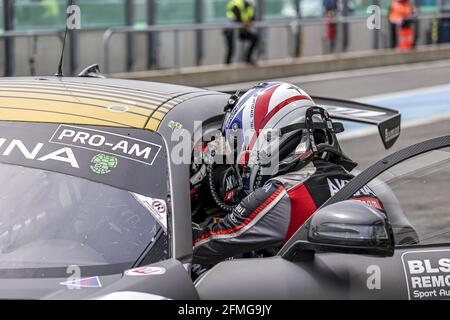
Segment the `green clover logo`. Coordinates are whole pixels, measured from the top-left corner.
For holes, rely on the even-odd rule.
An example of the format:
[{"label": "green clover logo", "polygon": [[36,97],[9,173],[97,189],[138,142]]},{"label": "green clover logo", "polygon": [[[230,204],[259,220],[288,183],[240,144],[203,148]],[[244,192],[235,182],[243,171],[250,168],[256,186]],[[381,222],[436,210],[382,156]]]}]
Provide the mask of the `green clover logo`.
[{"label": "green clover logo", "polygon": [[91,170],[95,173],[98,174],[102,175],[110,173],[112,169],[116,168],[118,164],[118,160],[116,157],[108,155],[102,154],[96,154],[92,159],[90,165]]}]

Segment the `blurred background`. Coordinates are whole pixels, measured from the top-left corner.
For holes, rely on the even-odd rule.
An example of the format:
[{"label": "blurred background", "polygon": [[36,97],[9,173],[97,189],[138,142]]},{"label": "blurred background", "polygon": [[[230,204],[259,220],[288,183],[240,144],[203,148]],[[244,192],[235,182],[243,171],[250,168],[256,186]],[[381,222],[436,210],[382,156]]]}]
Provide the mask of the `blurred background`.
[{"label": "blurred background", "polygon": [[[104,72],[110,73],[178,68],[222,64],[226,45],[221,31],[230,23],[226,16],[228,0],[73,0],[81,9],[81,30],[71,32],[68,44],[65,73],[74,75],[84,66],[98,62]],[[390,47],[391,37],[388,26],[388,19],[391,0],[254,0],[256,25],[260,40],[257,50],[257,61],[267,61],[290,58],[319,56],[328,54],[382,49]],[[0,74],[4,76],[53,74],[61,48],[62,31],[66,25],[68,0],[0,0]],[[450,0],[415,0],[413,4],[417,12],[414,24],[414,46],[436,45],[450,41]],[[366,9],[371,5],[378,5],[381,9],[381,30],[370,30],[366,25],[369,14]],[[245,44],[238,41],[234,62],[241,62]]]}]

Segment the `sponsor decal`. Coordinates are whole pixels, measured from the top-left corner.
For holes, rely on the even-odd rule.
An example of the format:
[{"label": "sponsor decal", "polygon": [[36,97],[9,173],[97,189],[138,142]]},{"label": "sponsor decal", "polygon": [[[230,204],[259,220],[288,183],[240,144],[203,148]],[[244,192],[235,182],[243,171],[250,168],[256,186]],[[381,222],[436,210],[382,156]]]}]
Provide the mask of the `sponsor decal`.
[{"label": "sponsor decal", "polygon": [[384,138],[385,142],[388,142],[396,138],[400,135],[400,127],[398,126],[390,130],[386,129],[385,128],[384,134]]},{"label": "sponsor decal", "polygon": [[244,213],[246,209],[247,208],[245,208],[240,204],[236,206],[234,210],[236,212],[240,215],[244,214]]},{"label": "sponsor decal", "polygon": [[102,175],[110,173],[112,169],[116,168],[118,164],[118,160],[116,157],[108,155],[102,154],[96,154],[92,159],[90,164],[90,168],[94,173]]},{"label": "sponsor decal", "polygon": [[269,192],[272,187],[273,184],[272,183],[268,183],[266,184],[262,187],[265,192],[265,193]]},{"label": "sponsor decal", "polygon": [[238,204],[228,216],[229,219],[236,224],[240,223],[239,222],[239,219],[242,219],[247,209],[240,204]]},{"label": "sponsor decal", "polygon": [[402,259],[408,290],[408,295],[410,300],[450,299],[450,249],[438,250],[416,251],[406,252],[402,254]]},{"label": "sponsor decal", "polygon": [[4,138],[0,138],[0,154],[3,156],[9,156],[14,153],[20,153],[25,159],[34,160],[45,162],[51,160],[63,162],[70,164],[74,168],[80,168],[74,154],[71,148],[65,147],[49,153],[49,152],[42,151],[45,143],[25,144],[22,140],[16,139],[8,140]]},{"label": "sponsor decal", "polygon": [[[255,112],[256,105],[257,99],[256,97],[253,97],[251,104],[250,113],[250,128],[253,130],[255,130],[254,116]],[[244,119],[244,115],[242,115],[242,120]]]},{"label": "sponsor decal", "polygon": [[326,121],[327,126],[329,130],[333,131],[333,127],[332,122],[328,120],[329,121]]},{"label": "sponsor decal", "polygon": [[125,271],[125,275],[130,276],[141,276],[160,275],[165,274],[166,271],[165,268],[161,267],[140,267],[138,268],[137,268]]},{"label": "sponsor decal", "polygon": [[[167,172],[163,170],[149,170],[155,154],[153,166],[160,163],[160,156],[163,152],[161,136],[153,132],[126,128],[111,128],[105,127],[105,129],[122,134],[125,138],[121,136],[112,136],[118,141],[116,146],[124,146],[128,143],[127,149],[136,159],[129,160],[109,152],[111,148],[106,146],[104,151],[94,151],[84,147],[63,145],[72,133],[63,130],[76,130],[62,125],[45,123],[33,124],[10,123],[6,122],[0,125],[0,159],[1,163],[64,174],[87,179],[139,194],[148,194],[151,189],[154,197],[165,199],[166,193],[166,184]],[[136,137],[162,147],[157,156],[158,148],[146,149],[148,144],[135,143],[130,137]],[[101,140],[98,131],[96,138],[91,131],[91,142],[87,139],[80,142],[78,137],[74,144],[84,143],[95,143]],[[109,136],[105,135],[105,144],[110,140]],[[123,151],[113,147],[117,154]],[[133,179],[128,179],[133,171]],[[163,168],[167,163],[161,163]],[[72,140],[77,136],[76,132]]]},{"label": "sponsor decal", "polygon": [[168,127],[173,130],[171,131],[179,130],[183,128],[183,125],[179,122],[177,122],[172,120],[168,123]]},{"label": "sponsor decal", "polygon": [[152,208],[158,212],[160,214],[165,214],[166,212],[166,206],[164,202],[165,201],[159,200],[152,200],[151,204]]},{"label": "sponsor decal", "polygon": [[131,193],[139,203],[150,212],[150,213],[158,222],[163,228],[166,233],[167,229],[167,206],[164,200],[148,197],[135,193]]},{"label": "sponsor decal", "polygon": [[76,126],[64,125],[60,125],[51,137],[49,142],[51,143],[97,151],[102,153],[124,158],[146,164],[152,165],[162,147],[159,145],[142,140],[123,135],[118,134],[105,131]]},{"label": "sponsor decal", "polygon": [[359,198],[354,198],[354,200],[360,201],[365,203],[374,208],[379,210],[384,211],[384,209],[379,199],[374,197],[361,197]]},{"label": "sponsor decal", "polygon": [[[233,222],[237,224],[238,222],[238,218],[237,220],[235,212],[233,212],[229,214],[228,218]],[[241,215],[243,214],[239,213],[237,214]]]},{"label": "sponsor decal", "polygon": [[341,116],[345,115],[357,118],[374,118],[387,115],[386,114],[386,112],[378,111],[366,110],[349,108],[345,107],[328,105],[321,105],[321,107],[325,108],[331,115],[332,116]]},{"label": "sponsor decal", "polygon": [[[327,178],[327,180],[331,196],[333,196],[343,188],[349,181],[350,180],[338,179],[331,179]],[[354,197],[367,196],[369,196],[376,197],[375,193],[366,185],[366,186],[362,187],[359,191],[354,194]]]},{"label": "sponsor decal", "polygon": [[79,279],[75,279],[59,283],[61,284],[59,285],[65,285],[69,287],[90,288],[98,288],[102,287],[100,280],[98,276],[86,278]]},{"label": "sponsor decal", "polygon": [[234,175],[228,175],[225,180],[226,184],[226,191],[228,191],[233,190],[239,186],[238,182]]}]

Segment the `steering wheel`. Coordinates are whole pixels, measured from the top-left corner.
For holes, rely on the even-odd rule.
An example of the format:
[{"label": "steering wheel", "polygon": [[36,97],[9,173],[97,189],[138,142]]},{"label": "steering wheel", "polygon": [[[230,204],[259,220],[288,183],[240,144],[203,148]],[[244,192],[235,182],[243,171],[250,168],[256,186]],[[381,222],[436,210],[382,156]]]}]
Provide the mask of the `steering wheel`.
[{"label": "steering wheel", "polygon": [[242,187],[240,184],[234,167],[229,165],[218,165],[214,163],[207,165],[209,190],[214,201],[219,208],[228,212],[232,211],[240,202],[242,191]]}]

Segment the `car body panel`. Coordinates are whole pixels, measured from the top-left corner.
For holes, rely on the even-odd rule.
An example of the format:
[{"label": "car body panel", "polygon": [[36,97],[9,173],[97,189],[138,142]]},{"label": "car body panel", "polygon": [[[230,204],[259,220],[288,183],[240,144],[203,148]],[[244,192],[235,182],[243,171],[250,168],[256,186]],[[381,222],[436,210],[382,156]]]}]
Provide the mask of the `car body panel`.
[{"label": "car body panel", "polygon": [[0,108],[2,112],[2,120],[43,122],[66,123],[142,128],[153,131],[157,131],[162,120],[167,113],[182,102],[194,97],[198,94],[203,94],[208,91],[193,88],[155,83],[144,83],[136,81],[105,79],[41,77],[39,78],[11,78],[0,80]]},{"label": "car body panel", "polygon": [[[450,258],[450,247],[446,246],[437,247],[420,247],[398,248],[393,257],[387,257],[381,258],[362,255],[330,253],[320,253],[315,255],[314,260],[301,262],[292,262],[279,257],[256,259],[242,259],[223,262],[214,267],[202,278],[197,281],[196,286],[201,299],[298,299],[367,299],[372,300],[392,299],[401,300],[416,299],[420,296],[420,292],[433,292],[434,288],[413,288],[411,278],[421,277],[421,283],[426,284],[429,277],[445,276],[445,272],[439,273],[435,271],[439,259]],[[412,273],[408,264],[411,259],[424,261],[428,259],[432,269],[417,275]],[[430,293],[428,297],[446,299],[450,297],[449,285],[437,289],[437,297]]]},{"label": "car body panel", "polygon": [[[126,291],[130,292],[146,293],[155,295],[170,299],[199,299],[196,291],[188,274],[181,263],[174,259],[170,259],[148,266],[155,268],[164,269],[163,273],[135,275],[118,274],[108,275],[99,275],[96,284],[91,287],[77,286],[76,282],[70,282],[77,279],[75,274],[68,272],[66,278],[53,278],[49,277],[45,278],[32,278],[28,279],[4,278],[5,275],[0,275],[0,299],[54,299],[58,300],[73,299],[96,299],[114,292],[122,292]],[[82,279],[90,277],[82,277]],[[73,285],[66,283],[74,283]]]}]

